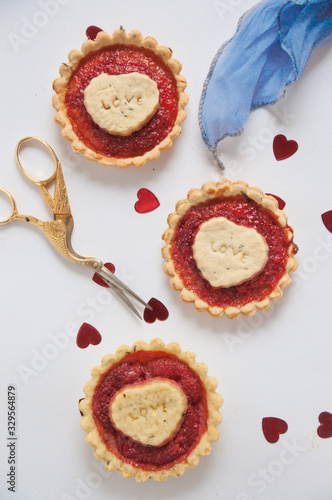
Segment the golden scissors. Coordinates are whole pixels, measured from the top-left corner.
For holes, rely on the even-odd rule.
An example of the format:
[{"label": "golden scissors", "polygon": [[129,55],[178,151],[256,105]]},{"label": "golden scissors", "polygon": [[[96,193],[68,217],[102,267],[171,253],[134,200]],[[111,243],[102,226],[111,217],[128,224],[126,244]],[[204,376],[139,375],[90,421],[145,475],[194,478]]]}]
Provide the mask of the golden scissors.
[{"label": "golden scissors", "polygon": [[[54,215],[54,220],[45,222],[40,220],[33,216],[27,215],[19,215],[17,208],[16,203],[12,195],[0,186],[0,191],[6,195],[11,201],[12,209],[11,215],[7,219],[0,221],[0,225],[4,225],[16,221],[22,221],[27,222],[36,226],[43,232],[54,247],[63,257],[72,262],[89,268],[101,278],[138,317],[142,319],[140,315],[134,306],[128,298],[126,294],[137,301],[145,307],[152,308],[134,292],[107,269],[101,260],[94,258],[83,257],[75,252],[71,243],[71,239],[74,223],[71,212],[61,165],[53,149],[43,140],[37,137],[29,136],[20,140],[16,146],[15,151],[15,155],[17,164],[24,176],[37,186],[39,187],[46,203]],[[46,147],[53,157],[55,168],[51,176],[43,180],[38,180],[27,173],[22,166],[19,157],[19,152],[22,145],[29,141],[37,141]],[[46,187],[53,181],[55,181],[54,195],[52,196]]]}]

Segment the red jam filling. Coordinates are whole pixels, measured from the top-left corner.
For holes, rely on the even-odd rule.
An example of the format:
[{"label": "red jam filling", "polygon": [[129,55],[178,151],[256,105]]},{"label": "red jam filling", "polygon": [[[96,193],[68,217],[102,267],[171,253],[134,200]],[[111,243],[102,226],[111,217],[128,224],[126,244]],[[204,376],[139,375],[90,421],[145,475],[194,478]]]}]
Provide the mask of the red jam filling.
[{"label": "red jam filling", "polygon": [[[108,157],[119,158],[130,158],[140,156],[151,150],[165,139],[174,126],[178,111],[178,95],[176,79],[171,71],[159,56],[149,49],[128,45],[117,44],[102,49],[83,58],[70,78],[65,98],[65,103],[68,117],[75,133],[86,146],[96,152]],[[125,73],[138,72],[147,75],[156,82],[159,92],[159,107],[154,115],[144,127],[128,136],[112,135],[98,126],[87,112],[84,103],[84,90],[93,78],[103,73],[112,75],[127,74]]]},{"label": "red jam filling", "polygon": [[[145,470],[157,470],[169,468],[185,459],[198,443],[202,435],[207,430],[207,406],[205,389],[197,374],[185,363],[172,354],[156,351],[138,351],[127,355],[118,363],[113,365],[103,377],[96,388],[92,403],[93,414],[96,425],[103,440],[108,449],[123,461]],[[161,378],[174,380],[187,396],[188,406],[180,428],[172,440],[159,447],[144,445],[123,434],[114,427],[109,417],[109,403],[117,391],[130,384],[138,384],[155,378]]]},{"label": "red jam filling", "polygon": [[[177,225],[171,244],[171,256],[177,273],[187,289],[194,292],[211,307],[216,306],[224,308],[232,306],[239,307],[253,301],[260,301],[267,297],[274,289],[284,274],[290,247],[296,248],[294,244],[288,240],[287,231],[288,226],[281,228],[278,223],[276,216],[246,196],[239,195],[234,197],[220,198],[215,198],[194,206],[186,212]],[[248,227],[253,228],[264,237],[269,248],[268,262],[262,271],[253,278],[240,285],[227,288],[220,287],[216,288],[212,287],[208,281],[204,279],[196,265],[193,255],[193,244],[197,233],[202,223],[214,217],[225,217],[234,223]]]}]

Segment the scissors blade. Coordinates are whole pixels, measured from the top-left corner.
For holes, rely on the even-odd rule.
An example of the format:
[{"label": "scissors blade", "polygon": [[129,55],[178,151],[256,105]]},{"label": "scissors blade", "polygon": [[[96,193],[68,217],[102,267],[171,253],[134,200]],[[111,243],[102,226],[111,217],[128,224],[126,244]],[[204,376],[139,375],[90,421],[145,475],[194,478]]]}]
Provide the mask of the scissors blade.
[{"label": "scissors blade", "polygon": [[96,273],[104,280],[107,285],[114,290],[117,289],[128,295],[137,301],[145,307],[151,310],[152,308],[140,297],[132,290],[126,285],[110,271],[104,266]]},{"label": "scissors blade", "polygon": [[142,320],[142,317],[128,298],[121,289],[104,280],[107,284],[118,296],[134,313],[137,316]]}]

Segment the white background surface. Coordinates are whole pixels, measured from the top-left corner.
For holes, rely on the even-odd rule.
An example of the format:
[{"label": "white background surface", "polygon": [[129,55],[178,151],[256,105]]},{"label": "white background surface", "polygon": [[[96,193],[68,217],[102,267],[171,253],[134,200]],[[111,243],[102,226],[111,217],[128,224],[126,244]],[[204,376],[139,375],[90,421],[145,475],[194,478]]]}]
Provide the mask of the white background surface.
[{"label": "white background surface", "polygon": [[[210,63],[220,45],[233,35],[239,17],[255,2],[247,0],[102,1],[54,0],[45,1],[1,0],[1,151],[0,184],[14,195],[20,212],[47,218],[48,212],[37,189],[22,176],[14,161],[14,145],[25,135],[37,135],[51,143],[62,163],[75,224],[73,246],[78,252],[115,263],[118,275],[147,300],[155,296],[167,306],[170,314],[167,321],[148,324],[139,321],[107,291],[96,285],[85,271],[59,257],[41,232],[22,222],[0,228],[1,402],[0,425],[0,499],[41,500],[91,499],[98,500],[151,499],[296,500],[330,500],[332,493],[332,439],[320,439],[316,433],[319,413],[332,410],[331,272],[332,268],[332,237],[321,221],[321,214],[332,209],[331,188],[331,116],[332,44],[316,49],[300,80],[288,90],[286,97],[271,108],[252,113],[242,136],[224,141],[222,149],[226,170],[220,173],[201,140],[197,117],[200,94]],[[101,463],[96,461],[79,424],[78,400],[83,396],[82,387],[103,355],[115,351],[122,342],[131,345],[139,338],[148,341],[157,336],[165,342],[178,341],[184,350],[192,351],[209,366],[209,374],[219,379],[219,391],[224,398],[220,440],[213,445],[212,453],[180,478],[142,484],[122,478],[118,472],[106,474]],[[252,319],[214,319],[181,302],[178,293],[172,290],[162,268],[161,247],[167,216],[189,189],[220,178],[241,179],[287,201],[285,208],[299,248],[299,269],[281,301],[275,302],[268,312],[256,314]],[[74,154],[60,135],[60,128],[53,122],[52,83],[71,49],[81,47],[88,25],[96,25],[111,33],[122,24],[126,30],[137,29],[173,49],[174,57],[182,62],[189,100],[182,135],[174,141],[173,148],[140,169],[105,168]],[[17,394],[16,493],[7,491],[7,385],[15,384]],[[276,416],[287,421],[289,429],[274,445],[267,442],[261,430],[262,417]],[[279,133],[297,141],[300,147],[293,157],[277,163],[272,150],[273,137]],[[76,333],[83,321],[93,324],[102,334],[102,343],[83,350],[76,347]],[[148,214],[137,214],[134,209],[138,189],[148,188],[159,198],[160,208]]]}]

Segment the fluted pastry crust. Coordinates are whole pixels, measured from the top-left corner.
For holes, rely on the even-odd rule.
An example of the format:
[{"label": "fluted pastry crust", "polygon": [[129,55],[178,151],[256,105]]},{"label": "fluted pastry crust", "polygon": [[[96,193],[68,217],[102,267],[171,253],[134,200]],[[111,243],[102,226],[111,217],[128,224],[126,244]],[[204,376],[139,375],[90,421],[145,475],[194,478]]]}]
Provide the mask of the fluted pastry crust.
[{"label": "fluted pastry crust", "polygon": [[263,311],[269,308],[271,301],[281,298],[283,288],[291,283],[290,273],[296,270],[298,264],[294,257],[294,252],[295,246],[292,244],[289,245],[285,272],[271,293],[262,300],[256,301],[251,301],[239,307],[235,307],[231,306],[227,307],[211,306],[193,291],[186,288],[182,280],[176,270],[171,253],[172,241],[177,225],[181,219],[191,207],[211,199],[236,196],[241,194],[249,199],[254,201],[269,212],[273,213],[280,228],[287,228],[287,237],[289,242],[292,242],[293,236],[293,230],[287,223],[287,217],[285,213],[278,208],[278,202],[273,196],[265,194],[259,187],[251,187],[246,183],[242,181],[231,182],[225,178],[216,182],[207,182],[202,185],[201,189],[191,189],[188,193],[187,198],[178,202],[174,213],[170,214],[167,221],[168,227],[162,236],[165,243],[162,249],[162,255],[166,262],[164,264],[164,272],[171,277],[171,286],[174,290],[179,291],[182,301],[186,303],[193,303],[197,311],[202,312],[208,311],[211,316],[218,318],[224,315],[232,319],[240,315],[251,316],[258,310]]},{"label": "fluted pastry crust", "polygon": [[[196,362],[194,353],[182,351],[178,343],[174,342],[166,345],[160,339],[156,338],[149,343],[140,340],[131,346],[123,345],[119,347],[115,353],[104,356],[101,365],[92,369],[92,379],[84,387],[85,397],[80,403],[80,408],[83,414],[81,421],[82,428],[87,432],[86,440],[94,449],[94,453],[97,458],[106,462],[105,468],[110,471],[119,470],[122,476],[126,478],[135,477],[138,482],[143,482],[149,479],[163,481],[171,476],[180,477],[186,469],[198,465],[201,456],[208,455],[211,450],[211,443],[219,439],[219,432],[217,428],[222,419],[219,409],[223,401],[222,397],[216,392],[218,383],[216,379],[207,375],[208,368],[205,364]],[[174,355],[196,373],[205,389],[207,405],[207,428],[192,451],[185,459],[168,468],[164,467],[159,470],[146,470],[135,466],[120,459],[107,448],[98,430],[93,416],[92,401],[97,386],[101,378],[112,366],[120,361],[127,355],[137,351],[161,351]]]},{"label": "fluted pastry crust", "polygon": [[[83,154],[89,160],[96,161],[105,166],[116,166],[122,168],[126,168],[132,165],[139,168],[149,160],[154,160],[158,158],[161,151],[169,149],[172,145],[173,139],[179,135],[181,131],[181,124],[186,116],[185,107],[188,101],[188,97],[184,90],[187,84],[186,79],[180,74],[182,67],[181,63],[172,57],[172,52],[169,48],[158,45],[157,41],[151,37],[147,37],[143,38],[142,34],[137,30],[133,30],[127,34],[122,26],[110,35],[104,31],[100,31],[94,40],[88,40],[84,42],[80,50],[71,50],[68,55],[68,62],[60,66],[60,77],[54,80],[53,85],[55,93],[51,102],[56,110],[54,121],[62,127],[62,136],[67,140],[71,142],[72,147],[75,152]],[[73,73],[83,59],[87,56],[101,49],[115,44],[128,45],[149,49],[159,56],[171,71],[176,79],[178,95],[178,107],[177,116],[172,129],[166,137],[152,149],[142,155],[129,158],[112,158],[96,152],[86,146],[79,138],[76,134],[68,117],[65,102],[65,98],[68,84]]]}]

